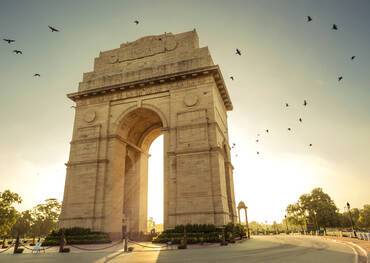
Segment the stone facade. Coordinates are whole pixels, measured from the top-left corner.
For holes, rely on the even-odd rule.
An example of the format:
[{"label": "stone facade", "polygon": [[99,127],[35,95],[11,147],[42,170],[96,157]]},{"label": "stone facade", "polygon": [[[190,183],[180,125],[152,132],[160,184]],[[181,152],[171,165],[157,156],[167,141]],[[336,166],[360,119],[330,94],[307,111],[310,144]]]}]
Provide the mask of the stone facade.
[{"label": "stone facade", "polygon": [[178,224],[211,224],[222,225],[229,222],[236,222],[236,213],[232,169],[227,124],[227,111],[232,110],[232,105],[218,65],[214,65],[207,47],[199,48],[199,41],[196,31],[182,33],[143,37],[133,42],[122,44],[118,49],[102,52],[95,60],[93,71],[84,74],[77,92],[68,95],[76,104],[75,120],[67,170],[60,227],[80,226],[110,233],[113,239],[121,236],[123,225],[126,225],[131,233],[146,232],[147,214],[148,162],[148,151],[152,141],[162,133],[164,137],[164,229],[171,228]]}]

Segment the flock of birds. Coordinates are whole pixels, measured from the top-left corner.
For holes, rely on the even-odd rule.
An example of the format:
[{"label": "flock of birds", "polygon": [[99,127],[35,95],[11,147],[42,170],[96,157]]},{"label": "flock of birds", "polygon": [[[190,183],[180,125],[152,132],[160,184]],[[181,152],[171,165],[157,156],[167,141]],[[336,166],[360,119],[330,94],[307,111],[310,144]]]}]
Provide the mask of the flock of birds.
[{"label": "flock of birds", "polygon": [[[8,43],[8,44],[12,44],[16,42],[15,41],[14,39],[5,38],[2,40]],[[49,25],[48,27],[51,32],[59,32],[60,30],[54,27]],[[22,50],[14,49],[13,51],[16,55],[20,55],[23,54]],[[242,56],[242,51],[238,48],[235,49],[235,54],[241,56]],[[331,29],[336,31],[337,29],[338,31],[338,25],[334,24],[333,23]],[[256,143],[259,143],[261,134],[257,133]],[[312,22],[313,20],[311,16],[307,16],[307,22]],[[303,101],[303,105],[305,108],[308,104],[306,99],[304,100]],[[343,76],[339,75],[341,76],[338,76],[338,80],[339,82],[343,80]],[[41,74],[37,73],[36,73],[32,76],[37,77],[41,77]],[[231,148],[235,150],[237,144],[233,143]],[[135,25],[139,25],[139,20],[134,20]],[[270,129],[265,129],[266,134],[270,134]],[[235,76],[230,76],[230,78],[233,82],[235,80]],[[303,120],[300,116],[298,120],[302,124]],[[289,103],[285,103],[285,107],[290,107]],[[291,127],[286,128],[289,132],[292,131]],[[310,142],[307,146],[311,147],[314,145]],[[357,57],[353,55],[350,59],[353,60]],[[259,155],[261,151],[256,151],[256,154]],[[236,157],[238,156],[236,153]]]},{"label": "flock of birds", "polygon": [[[14,39],[7,38],[3,38],[3,41],[7,42],[8,44],[12,44],[16,42]],[[23,53],[23,51],[18,49],[14,49],[13,52],[14,54],[18,55],[22,55]],[[54,27],[49,25],[48,28],[49,28],[51,32],[59,32],[59,29],[58,29]],[[41,74],[40,73],[36,73],[32,76],[37,77],[41,77]]]},{"label": "flock of birds", "polygon": [[[242,53],[240,49],[236,47],[235,51],[235,55],[242,56]],[[337,24],[332,24],[331,30],[337,31],[338,29],[339,28]],[[256,142],[257,143],[259,143],[261,134],[258,133],[257,135]],[[307,16],[307,22],[312,22],[313,20],[311,16]],[[339,75],[337,79],[338,79],[338,83],[339,82],[343,80],[343,76]],[[303,101],[303,105],[305,108],[308,104],[306,99],[304,100]],[[270,131],[269,129],[265,129],[265,133],[269,135]],[[234,149],[236,148],[236,144],[234,143],[233,143],[231,148]],[[303,121],[303,120],[300,116],[298,120],[301,124]],[[357,57],[353,55],[353,56],[350,57],[350,60],[353,60]],[[234,76],[230,76],[230,78],[233,82],[235,79],[235,77]],[[289,103],[285,103],[285,107],[289,107],[290,106]],[[291,127],[286,128],[289,132],[292,131]],[[314,144],[310,143],[309,142],[308,147],[312,147],[313,145]],[[260,155],[260,151],[256,151],[256,155]],[[237,157],[238,155],[236,154],[235,156]]]}]

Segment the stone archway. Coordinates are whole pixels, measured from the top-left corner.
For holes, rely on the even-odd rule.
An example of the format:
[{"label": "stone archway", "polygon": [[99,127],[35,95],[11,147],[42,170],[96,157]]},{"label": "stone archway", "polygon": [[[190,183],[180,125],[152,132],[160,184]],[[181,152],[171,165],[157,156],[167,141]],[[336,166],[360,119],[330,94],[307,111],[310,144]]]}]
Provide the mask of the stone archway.
[{"label": "stone archway", "polygon": [[126,142],[129,147],[126,147],[125,167],[123,187],[123,224],[127,226],[131,238],[137,239],[141,234],[147,232],[147,206],[148,202],[147,198],[148,188],[148,168],[149,148],[153,141],[161,134],[163,126],[160,116],[152,110],[145,108],[138,108],[131,111],[124,116],[118,128],[117,134]]},{"label": "stone archway", "polygon": [[68,95],[76,104],[75,120],[66,177],[64,196],[60,223],[61,227],[79,226],[107,232],[114,238],[119,238],[122,233],[122,225],[128,223],[131,232],[139,233],[146,231],[148,150],[153,140],[162,133],[164,138],[164,228],[167,229],[179,224],[210,224],[221,225],[231,222],[236,222],[236,214],[227,123],[227,111],[232,110],[232,105],[224,82],[219,67],[214,65],[207,47],[199,48],[198,37],[195,31],[144,37],[134,42],[122,44],[120,48],[103,52],[95,59],[94,70],[85,74],[77,92]]}]

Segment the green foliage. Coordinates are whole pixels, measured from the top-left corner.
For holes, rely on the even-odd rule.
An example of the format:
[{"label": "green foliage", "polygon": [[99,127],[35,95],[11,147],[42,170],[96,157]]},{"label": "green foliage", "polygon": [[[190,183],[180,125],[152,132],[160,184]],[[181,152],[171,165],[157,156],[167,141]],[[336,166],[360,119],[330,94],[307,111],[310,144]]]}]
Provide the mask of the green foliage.
[{"label": "green foliage", "polygon": [[24,236],[28,233],[29,233],[31,229],[31,225],[33,224],[33,219],[30,210],[25,210],[27,211],[22,212],[15,223],[12,228],[12,236],[16,237],[18,233],[20,236]]},{"label": "green foliage", "polygon": [[190,244],[201,243],[205,242],[210,243],[221,242],[224,231],[225,228],[226,240],[230,240],[238,237],[239,238],[247,236],[243,225],[230,223],[221,228],[211,224],[198,224],[178,225],[173,229],[169,229],[164,231],[159,235],[153,239],[152,243],[165,243],[170,241],[174,244],[180,244],[184,237],[184,228],[186,229],[187,243]]},{"label": "green foliage", "polygon": [[45,202],[34,207],[31,213],[34,221],[31,228],[31,232],[33,236],[45,236],[51,231],[57,228],[57,224],[61,208],[61,204],[55,199],[51,198],[45,200]]},{"label": "green foliage", "polygon": [[[92,231],[86,228],[75,227],[71,228],[64,229],[65,238],[68,244],[97,244],[110,243],[111,241],[108,234],[102,232]],[[59,245],[62,232],[61,228],[60,230],[53,230],[45,239],[42,245],[47,246]]]},{"label": "green foliage", "polygon": [[351,221],[351,217],[355,228],[370,228],[370,204],[364,205],[363,209],[353,208],[349,211],[339,213],[337,208],[330,196],[324,192],[321,188],[315,188],[308,194],[301,195],[296,203],[288,205],[287,210],[287,219],[290,226],[299,226],[303,231],[309,225],[313,226],[316,229],[324,228],[324,230],[328,227],[339,227],[348,228],[352,227]]},{"label": "green foliage", "polygon": [[338,225],[339,220],[338,215],[338,210],[336,206],[330,196],[324,192],[321,188],[315,188],[309,194],[305,194],[301,195],[297,203],[288,205],[287,210],[288,220],[291,224],[303,226],[305,224],[310,224],[314,225],[315,229],[320,229],[320,226],[324,228]]},{"label": "green foliage", "polygon": [[5,190],[4,192],[0,192],[0,236],[4,237],[10,235],[11,230],[13,226],[16,223],[18,216],[19,218],[19,214],[13,205],[18,203],[18,204],[22,202],[21,198],[18,194],[14,193],[9,190]]},{"label": "green foliage", "polygon": [[38,237],[47,235],[52,230],[57,228],[57,223],[61,208],[61,204],[55,199],[48,199],[43,203],[38,205],[31,210],[27,210],[21,213],[17,212],[13,205],[17,203],[21,203],[22,199],[19,195],[8,190],[0,193],[0,236],[4,238],[11,236],[15,237],[18,233],[21,236],[29,236]]},{"label": "green foliage", "polygon": [[370,204],[366,204],[368,205],[364,205],[363,209],[360,210],[359,215],[359,220],[360,226],[361,226],[365,227],[370,228]]}]

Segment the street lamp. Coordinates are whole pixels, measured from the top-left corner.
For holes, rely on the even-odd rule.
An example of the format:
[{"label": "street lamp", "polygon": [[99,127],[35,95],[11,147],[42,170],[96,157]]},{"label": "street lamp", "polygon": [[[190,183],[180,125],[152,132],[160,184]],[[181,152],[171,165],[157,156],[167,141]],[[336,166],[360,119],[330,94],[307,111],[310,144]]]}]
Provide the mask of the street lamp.
[{"label": "street lamp", "polygon": [[283,216],[285,217],[286,228],[286,232],[288,235],[289,229],[288,228],[287,215]]},{"label": "street lamp", "polygon": [[350,219],[352,230],[353,234],[354,232],[355,237],[357,237],[357,235],[354,229],[354,223],[352,218],[351,209],[350,211],[350,206],[349,202],[346,203]]}]

